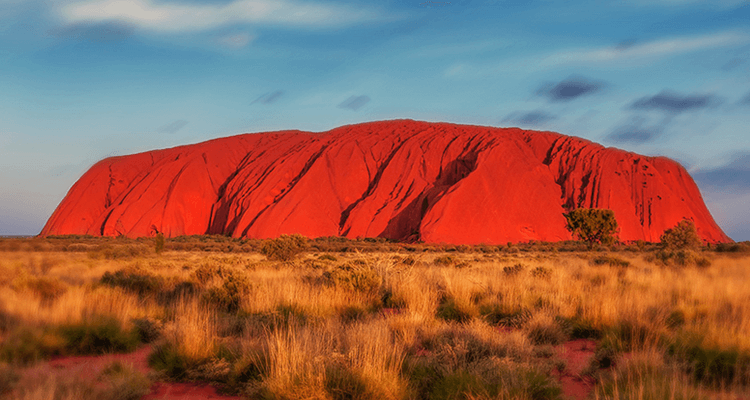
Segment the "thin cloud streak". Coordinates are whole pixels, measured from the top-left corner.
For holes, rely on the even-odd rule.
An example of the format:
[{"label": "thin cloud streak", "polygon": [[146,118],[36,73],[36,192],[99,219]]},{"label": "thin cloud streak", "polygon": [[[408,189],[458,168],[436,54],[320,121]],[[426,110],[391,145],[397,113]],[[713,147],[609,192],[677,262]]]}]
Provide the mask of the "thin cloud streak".
[{"label": "thin cloud streak", "polygon": [[657,57],[661,57],[720,47],[724,47],[743,44],[750,42],[750,35],[743,32],[724,32],[700,36],[689,36],[657,40],[640,44],[636,43],[625,47],[619,46],[591,49],[570,50],[556,53],[547,57],[543,62],[546,65],[556,65],[570,63],[601,63]]},{"label": "thin cloud streak", "polygon": [[379,14],[373,10],[339,5],[319,3],[304,3],[294,0],[236,0],[227,4],[204,5],[194,4],[158,3],[151,0],[89,0],[65,5],[59,10],[60,15],[67,24],[86,22],[123,21],[147,30],[159,32],[172,33],[202,31],[228,25],[246,23],[315,28],[344,26],[379,18]]},{"label": "thin cloud streak", "polygon": [[598,64],[624,63],[642,65],[661,58],[700,51],[743,45],[750,43],[750,33],[743,31],[726,31],[697,36],[686,36],[667,38],[643,42],[628,41],[605,47],[570,49],[560,51],[545,55],[540,55],[504,61],[496,64],[470,64],[464,61],[456,63],[446,68],[443,76],[450,77],[470,76],[477,77],[491,76],[509,71],[524,71],[547,70],[563,66],[578,65],[590,66]]}]

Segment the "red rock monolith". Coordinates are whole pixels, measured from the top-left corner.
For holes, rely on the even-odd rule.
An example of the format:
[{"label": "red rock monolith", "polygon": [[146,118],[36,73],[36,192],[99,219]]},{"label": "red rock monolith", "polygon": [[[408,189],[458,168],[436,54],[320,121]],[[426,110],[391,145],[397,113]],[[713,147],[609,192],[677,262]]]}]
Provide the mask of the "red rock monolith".
[{"label": "red rock monolith", "polygon": [[50,218],[40,235],[80,234],[139,237],[162,233],[168,237],[197,234],[226,234],[235,237],[267,238],[296,233],[309,236],[383,237],[398,240],[461,244],[570,240],[563,215],[567,208],[612,208],[620,227],[620,240],[658,241],[661,233],[685,218],[693,220],[701,237],[710,243],[731,241],[715,223],[701,197],[700,191],[684,168],[668,158],[643,156],[556,133],[406,120],[393,120],[345,126],[322,133],[292,131],[246,134],[162,150],[105,159],[94,165],[76,182]]}]

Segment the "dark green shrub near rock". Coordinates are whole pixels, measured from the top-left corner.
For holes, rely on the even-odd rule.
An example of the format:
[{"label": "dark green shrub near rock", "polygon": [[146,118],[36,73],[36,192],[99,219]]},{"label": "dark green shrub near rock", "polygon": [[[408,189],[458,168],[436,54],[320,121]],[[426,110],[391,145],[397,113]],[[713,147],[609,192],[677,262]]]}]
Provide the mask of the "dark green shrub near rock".
[{"label": "dark green shrub near rock", "polygon": [[608,246],[614,244],[617,240],[617,236],[619,229],[613,210],[600,209],[579,208],[563,214],[567,221],[566,228],[579,240],[587,242],[590,248],[597,244]]},{"label": "dark green shrub near rock", "polygon": [[702,240],[698,234],[694,222],[684,219],[675,226],[664,231],[660,238],[660,242],[665,249],[676,250],[690,249],[695,250],[701,247],[702,243]]}]

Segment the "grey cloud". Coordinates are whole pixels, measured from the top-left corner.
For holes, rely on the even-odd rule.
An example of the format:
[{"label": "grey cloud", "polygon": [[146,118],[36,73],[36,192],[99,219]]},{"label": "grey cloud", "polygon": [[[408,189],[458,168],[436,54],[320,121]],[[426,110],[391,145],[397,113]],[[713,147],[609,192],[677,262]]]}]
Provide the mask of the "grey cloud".
[{"label": "grey cloud", "polygon": [[709,107],[717,101],[714,95],[705,94],[703,95],[688,95],[684,96],[670,91],[663,91],[658,94],[651,97],[644,97],[637,100],[630,105],[630,109],[639,110],[657,110],[675,114],[695,110],[703,109]]},{"label": "grey cloud", "polygon": [[79,23],[70,25],[56,29],[50,30],[48,33],[53,36],[66,39],[71,39],[91,41],[105,41],[120,40],[130,36],[134,33],[134,26],[118,21],[111,22],[91,23]]},{"label": "grey cloud", "polygon": [[556,116],[541,110],[534,110],[536,111],[522,112],[515,112],[508,115],[502,122],[510,122],[521,125],[534,126],[541,125],[557,118]]},{"label": "grey cloud", "polygon": [[173,134],[177,132],[182,129],[182,128],[188,124],[188,121],[184,120],[177,120],[173,122],[163,126],[158,129],[158,132],[161,133]]},{"label": "grey cloud", "polygon": [[730,162],[722,166],[716,168],[698,171],[692,175],[695,180],[700,186],[704,187],[725,188],[732,187],[740,189],[744,191],[750,191],[750,151],[745,151],[733,155]]},{"label": "grey cloud", "polygon": [[605,137],[605,140],[612,143],[628,143],[639,144],[649,142],[655,139],[662,134],[670,120],[666,119],[659,124],[653,125],[648,125],[646,120],[641,117],[635,117],[614,129],[610,134]]},{"label": "grey cloud", "polygon": [[551,101],[559,102],[560,101],[569,101],[580,97],[598,92],[606,85],[603,82],[590,80],[577,76],[572,76],[556,84],[547,83],[541,86],[536,92],[536,94],[546,97]]},{"label": "grey cloud", "polygon": [[750,105],[750,93],[749,93],[739,102],[742,104]]},{"label": "grey cloud", "polygon": [[281,90],[276,90],[276,91],[264,94],[259,97],[249,104],[261,103],[266,105],[271,104],[278,100],[285,92]]},{"label": "grey cloud", "polygon": [[360,109],[370,101],[369,97],[365,95],[359,96],[351,96],[336,107],[341,108],[350,109],[356,111]]}]

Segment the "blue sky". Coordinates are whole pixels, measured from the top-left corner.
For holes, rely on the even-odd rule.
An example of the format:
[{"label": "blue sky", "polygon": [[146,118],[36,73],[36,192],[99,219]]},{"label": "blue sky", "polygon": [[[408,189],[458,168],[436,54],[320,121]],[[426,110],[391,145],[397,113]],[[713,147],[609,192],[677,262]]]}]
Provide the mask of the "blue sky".
[{"label": "blue sky", "polygon": [[750,241],[750,0],[522,0],[429,1],[171,0],[0,0],[0,235],[37,234],[72,184],[86,169],[104,157],[178,145],[241,133],[286,129],[321,131],[345,124],[399,118],[557,131],[647,155],[665,155],[681,162],[693,174],[715,219],[733,239]]}]

